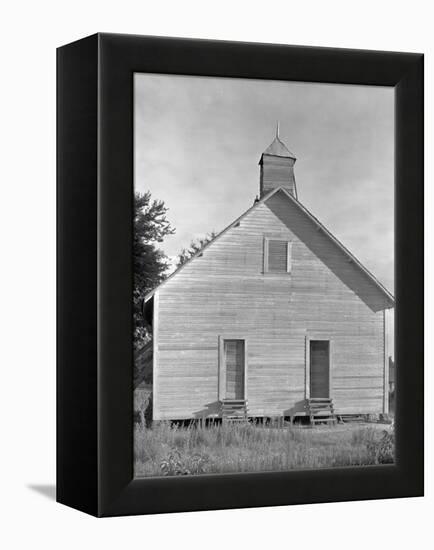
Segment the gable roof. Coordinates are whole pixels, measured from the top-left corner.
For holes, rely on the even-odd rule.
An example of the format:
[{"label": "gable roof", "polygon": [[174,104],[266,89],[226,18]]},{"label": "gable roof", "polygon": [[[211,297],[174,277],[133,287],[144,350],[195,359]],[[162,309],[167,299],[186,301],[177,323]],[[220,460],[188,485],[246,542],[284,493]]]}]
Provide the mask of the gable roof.
[{"label": "gable roof", "polygon": [[393,307],[395,303],[394,297],[375,277],[337,238],[333,236],[321,222],[306,208],[294,197],[282,187],[278,187],[271,191],[260,200],[256,202],[238,218],[219,233],[201,249],[183,264],[145,296],[144,302],[147,302],[155,293],[160,288],[164,285],[187,265],[203,254],[208,247],[232,228],[240,223],[246,216],[268,200],[277,193],[281,192],[299,208],[301,212],[317,225],[318,228],[347,256],[348,260],[356,266],[377,288],[386,298],[389,304],[389,307]]}]

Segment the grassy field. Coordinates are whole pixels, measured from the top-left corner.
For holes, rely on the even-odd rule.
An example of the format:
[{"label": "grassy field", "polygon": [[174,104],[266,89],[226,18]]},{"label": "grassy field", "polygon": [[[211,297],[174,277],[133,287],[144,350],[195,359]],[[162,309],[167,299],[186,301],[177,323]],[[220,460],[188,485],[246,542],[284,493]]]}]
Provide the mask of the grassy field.
[{"label": "grassy field", "polygon": [[297,427],[271,428],[266,426],[249,424],[233,424],[202,427],[197,426],[181,427],[167,423],[160,423],[149,429],[136,424],[134,437],[135,451],[135,476],[187,475],[216,473],[272,471],[296,469],[367,465],[393,462],[394,444],[393,431],[377,424],[355,425],[320,426],[311,429]]}]

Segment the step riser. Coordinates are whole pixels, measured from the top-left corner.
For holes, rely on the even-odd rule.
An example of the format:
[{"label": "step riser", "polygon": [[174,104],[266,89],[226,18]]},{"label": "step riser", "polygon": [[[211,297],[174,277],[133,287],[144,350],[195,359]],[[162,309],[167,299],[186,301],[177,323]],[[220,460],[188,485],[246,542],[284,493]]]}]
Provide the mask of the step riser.
[{"label": "step riser", "polygon": [[247,400],[231,399],[226,399],[221,402],[221,416],[223,422],[231,423],[248,422],[248,417]]},{"label": "step riser", "polygon": [[311,425],[322,424],[327,423],[331,423],[335,424],[337,421],[334,411],[333,400],[330,398],[312,398],[306,400],[306,404],[305,409],[310,418]]}]

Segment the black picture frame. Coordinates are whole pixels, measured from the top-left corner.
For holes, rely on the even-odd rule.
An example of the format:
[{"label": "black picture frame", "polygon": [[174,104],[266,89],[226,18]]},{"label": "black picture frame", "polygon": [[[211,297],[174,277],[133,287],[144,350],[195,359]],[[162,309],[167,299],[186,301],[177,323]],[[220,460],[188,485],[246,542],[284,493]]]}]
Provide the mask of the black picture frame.
[{"label": "black picture frame", "polygon": [[[57,325],[57,501],[97,516],[108,516],[418,496],[423,492],[423,54],[352,50],[106,34],[97,34],[57,49]],[[395,233],[396,291],[395,333],[396,337],[396,463],[392,465],[282,472],[133,479],[132,364],[132,252],[133,174],[133,76],[136,72],[393,86],[396,99],[395,173],[396,181]]]}]

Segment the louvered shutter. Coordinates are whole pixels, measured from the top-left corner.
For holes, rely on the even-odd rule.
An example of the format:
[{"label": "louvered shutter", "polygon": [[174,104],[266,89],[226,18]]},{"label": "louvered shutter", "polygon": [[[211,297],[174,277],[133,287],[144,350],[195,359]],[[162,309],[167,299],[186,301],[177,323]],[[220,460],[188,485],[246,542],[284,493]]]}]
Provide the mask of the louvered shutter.
[{"label": "louvered shutter", "polygon": [[283,240],[268,240],[268,272],[287,272],[288,268],[288,242]]}]

